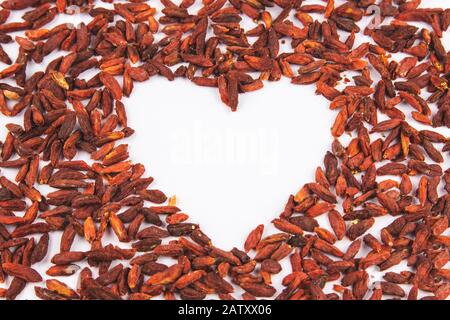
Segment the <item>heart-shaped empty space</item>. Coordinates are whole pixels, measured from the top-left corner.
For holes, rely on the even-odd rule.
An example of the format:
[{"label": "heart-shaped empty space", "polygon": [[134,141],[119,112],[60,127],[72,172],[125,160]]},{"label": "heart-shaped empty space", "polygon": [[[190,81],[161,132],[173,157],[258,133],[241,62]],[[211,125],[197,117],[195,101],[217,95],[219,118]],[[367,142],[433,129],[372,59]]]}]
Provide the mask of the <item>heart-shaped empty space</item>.
[{"label": "heart-shaped empty space", "polygon": [[129,123],[137,132],[129,139],[131,158],[145,165],[149,175],[156,177],[155,187],[178,197],[178,206],[212,238],[215,244],[225,249],[234,246],[241,246],[249,230],[261,223],[266,223],[278,215],[283,208],[287,195],[296,191],[304,183],[310,180],[312,174],[330,145],[329,128],[333,119],[333,112],[328,110],[322,98],[315,95],[313,87],[293,85],[287,80],[267,84],[262,90],[241,96],[240,108],[234,113],[220,102],[217,90],[195,86],[186,80],[177,80],[170,82],[160,78],[154,78],[147,82],[136,85],[133,95],[126,101]]}]

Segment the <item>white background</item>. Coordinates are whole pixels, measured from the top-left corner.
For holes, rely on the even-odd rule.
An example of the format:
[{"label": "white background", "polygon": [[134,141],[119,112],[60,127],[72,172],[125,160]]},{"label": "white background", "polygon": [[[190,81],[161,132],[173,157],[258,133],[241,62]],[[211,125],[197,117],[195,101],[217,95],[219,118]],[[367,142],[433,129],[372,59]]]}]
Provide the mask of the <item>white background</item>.
[{"label": "white background", "polygon": [[[281,212],[289,195],[294,194],[303,184],[313,180],[316,167],[322,165],[323,157],[332,144],[330,129],[337,112],[328,110],[328,101],[314,93],[314,86],[293,86],[287,78],[277,82],[265,82],[265,87],[257,92],[241,95],[238,111],[233,113],[221,103],[217,90],[196,86],[186,80],[178,79],[172,82],[160,77],[154,77],[142,84],[136,83],[132,98],[124,100],[130,125],[136,132],[128,141],[132,161],[144,163],[148,174],[156,178],[154,186],[166,192],[168,196],[176,195],[180,206],[213,240],[214,244],[224,249],[230,249],[236,246],[241,248],[248,232],[260,223],[264,223],[267,230],[274,230],[268,223]],[[43,273],[49,265],[50,254],[58,252],[60,234],[51,239],[51,249],[44,263],[39,264],[38,270]],[[444,5],[443,1],[435,0],[423,1],[422,7]],[[69,16],[59,18],[52,25],[66,21],[77,23],[80,19]],[[9,122],[22,122],[21,117],[10,119],[0,116],[0,127]],[[78,275],[59,279],[76,287]],[[20,298],[35,298],[30,284]],[[82,242],[73,248],[77,250],[88,250],[88,246]],[[13,59],[16,55],[14,47],[6,46]],[[40,66],[30,66],[30,71],[42,69],[45,63]],[[279,288],[280,275],[274,278],[274,285]],[[320,220],[324,227],[329,227],[326,218]],[[444,42],[449,50],[450,44],[448,34]],[[1,129],[0,138],[4,139],[7,130]],[[374,228],[371,233],[378,235],[379,228]],[[156,0],[150,3],[160,9]],[[2,170],[11,179],[9,170]],[[448,129],[440,130],[448,136]],[[346,243],[340,243],[339,247],[345,248]]]}]

